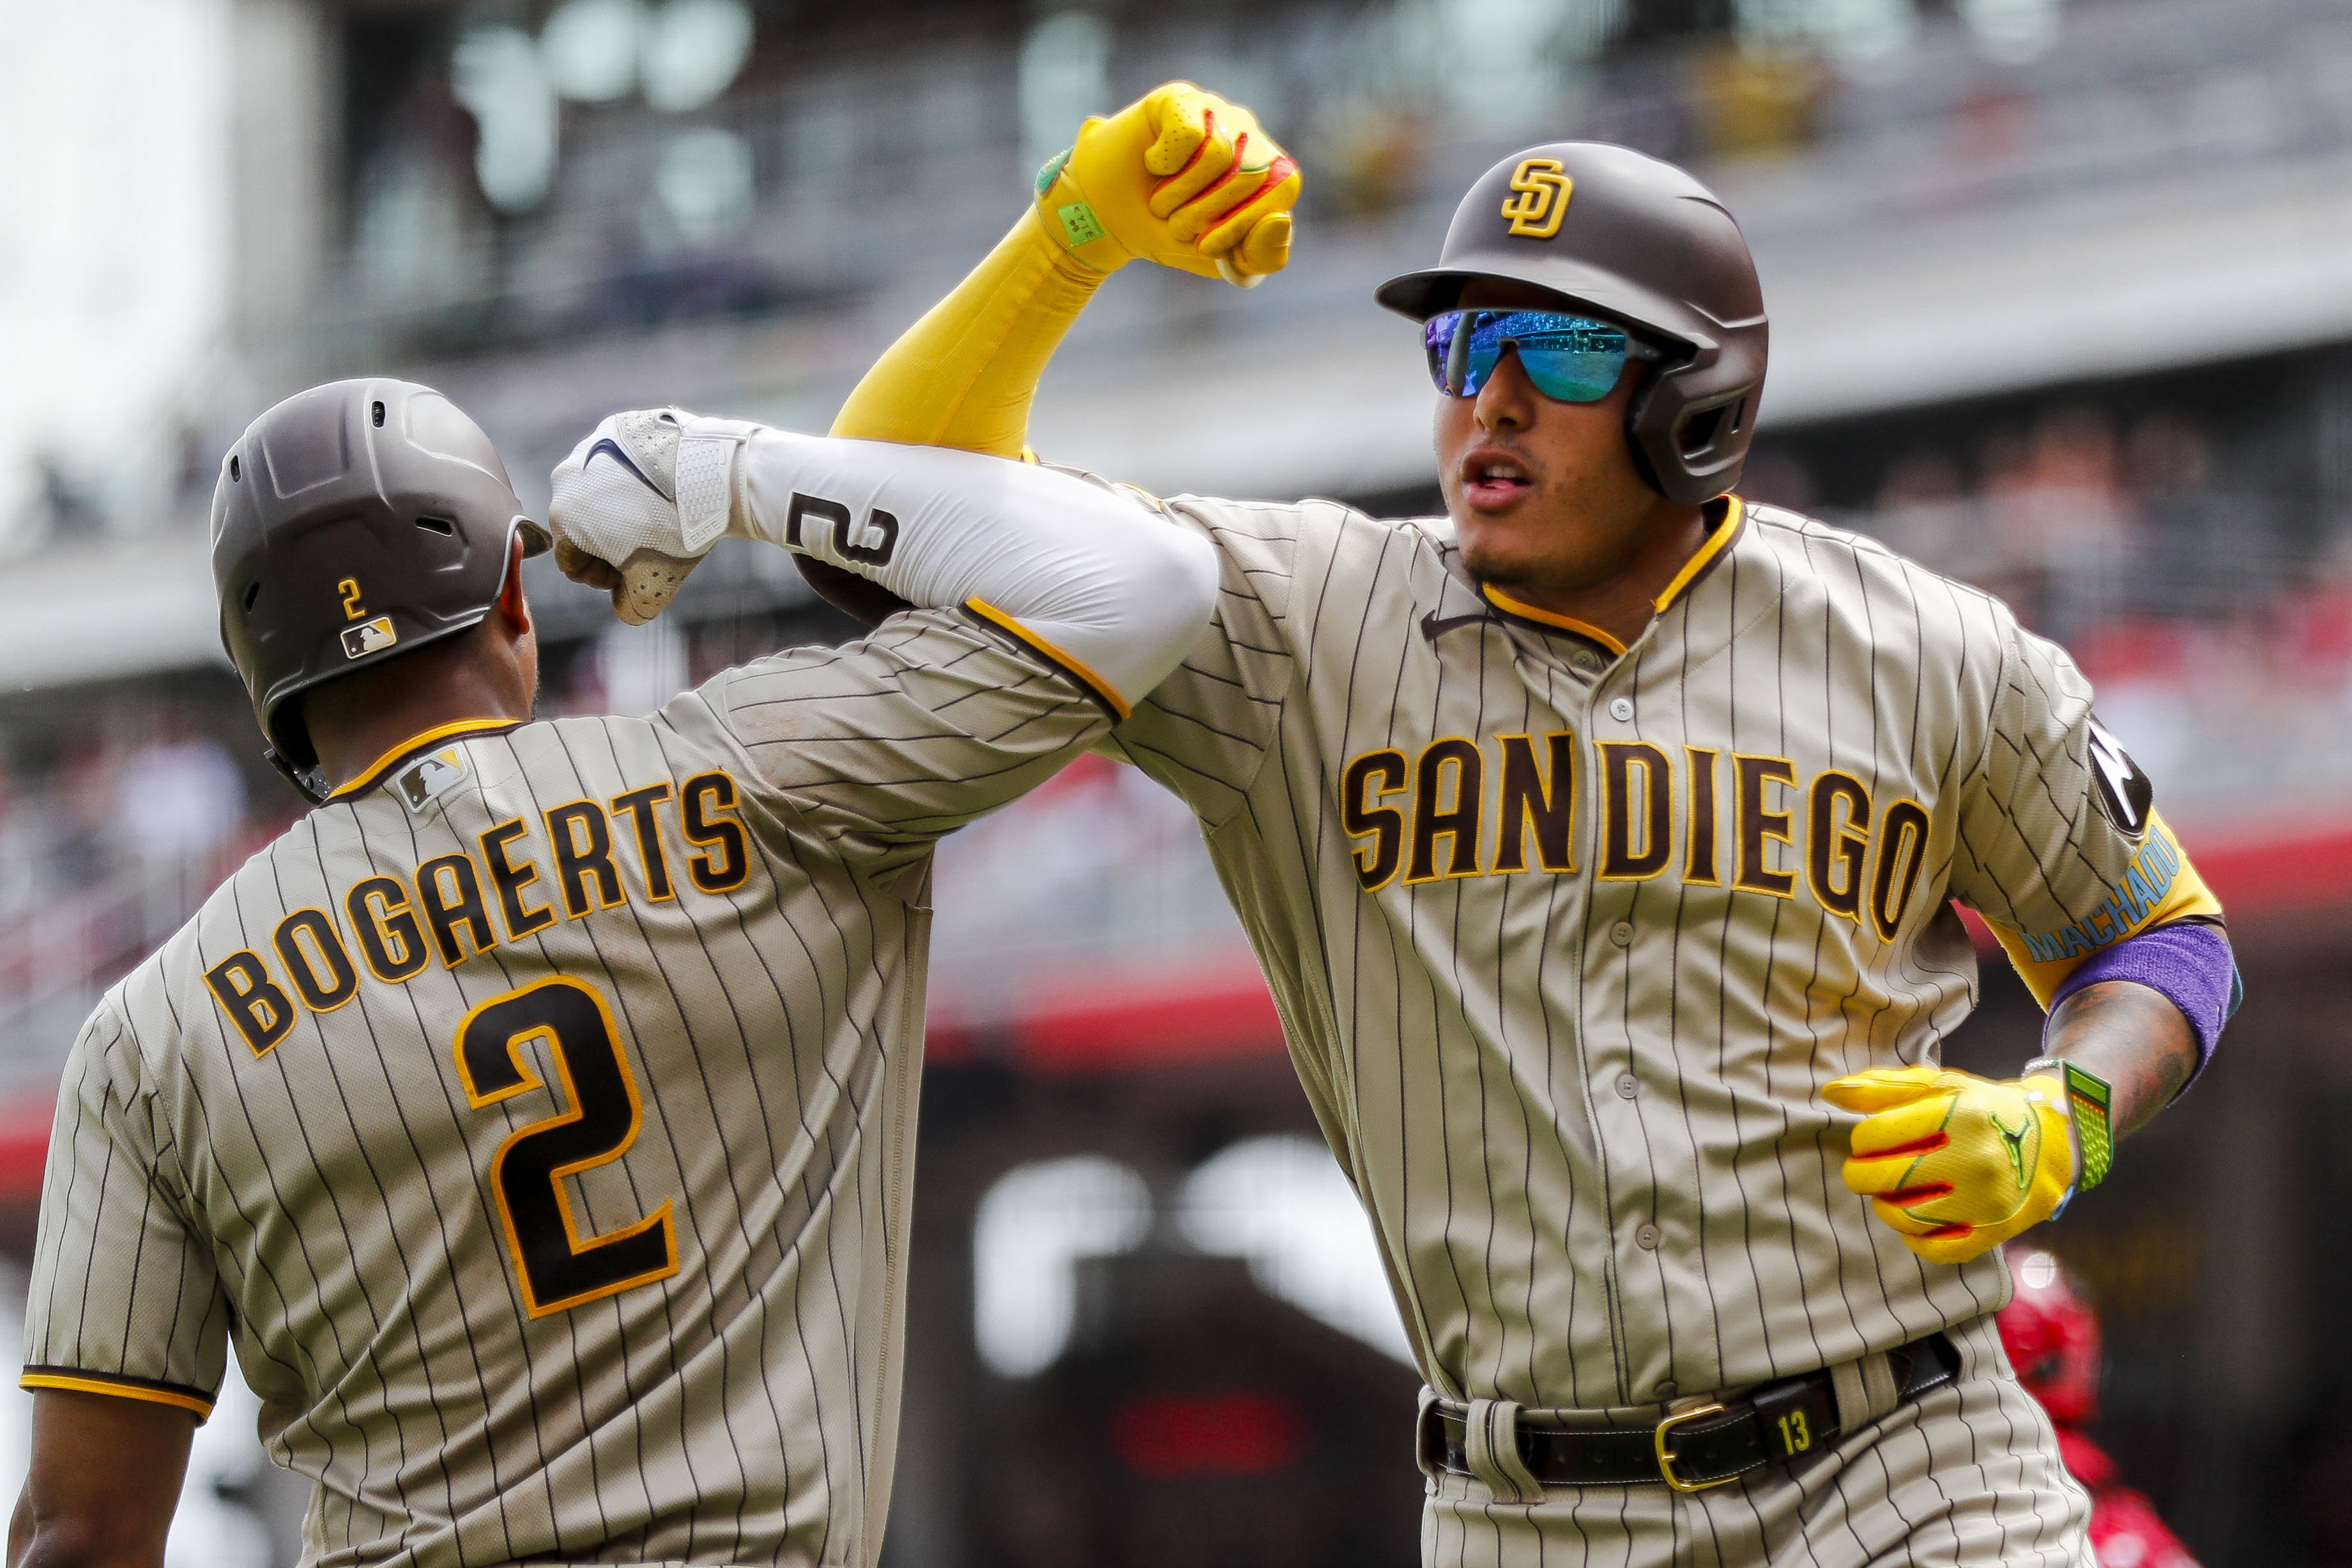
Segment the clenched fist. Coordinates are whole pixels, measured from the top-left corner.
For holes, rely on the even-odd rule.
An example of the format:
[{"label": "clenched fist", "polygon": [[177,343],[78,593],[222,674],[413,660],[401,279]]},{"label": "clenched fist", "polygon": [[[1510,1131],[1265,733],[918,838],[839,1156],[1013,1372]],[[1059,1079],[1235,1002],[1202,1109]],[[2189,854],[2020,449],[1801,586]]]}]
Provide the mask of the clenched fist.
[{"label": "clenched fist", "polygon": [[730,530],[736,508],[735,471],[737,452],[759,427],[743,422],[701,418],[675,408],[625,413],[605,418],[552,473],[550,516],[558,567],[573,580],[610,591],[616,615],[630,625],[645,624],[660,612],[709,549]]},{"label": "clenched fist", "polygon": [[1875,1216],[1900,1233],[1909,1249],[1934,1263],[1964,1262],[2052,1216],[2075,1183],[2078,1160],[2063,1087],[2055,1077],[2038,1075],[2013,1082],[1993,1082],[1960,1071],[1915,1067],[1874,1070],[1832,1081],[1822,1091],[1833,1105],[1866,1114],[1853,1131],[1843,1177],[1851,1191],[1870,1197]]},{"label": "clenched fist", "polygon": [[1181,80],[1163,85],[1115,115],[1086,120],[1072,149],[1046,165],[1038,177],[1038,204],[1046,230],[1081,259],[1107,273],[1138,257],[1249,287],[1286,266],[1301,178],[1297,164],[1265,132],[1248,110]]}]

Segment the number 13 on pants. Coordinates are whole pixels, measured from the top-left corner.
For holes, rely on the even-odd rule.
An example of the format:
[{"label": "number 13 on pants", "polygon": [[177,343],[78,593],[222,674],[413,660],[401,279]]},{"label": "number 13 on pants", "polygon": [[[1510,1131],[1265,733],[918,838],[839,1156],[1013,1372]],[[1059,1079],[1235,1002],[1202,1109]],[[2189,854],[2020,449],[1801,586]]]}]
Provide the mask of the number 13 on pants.
[{"label": "number 13 on pants", "polygon": [[490,1183],[530,1313],[534,1319],[668,1277],[678,1271],[676,1233],[669,1200],[643,1220],[600,1236],[582,1238],[565,1186],[568,1178],[621,1158],[638,1135],[642,1112],[634,1078],[609,1008],[599,991],[577,980],[557,976],[507,993],[473,1008],[460,1025],[456,1040],[456,1063],[470,1105],[478,1110],[547,1085],[524,1061],[523,1050],[533,1040],[546,1042],[568,1108],[511,1132],[491,1160]]}]

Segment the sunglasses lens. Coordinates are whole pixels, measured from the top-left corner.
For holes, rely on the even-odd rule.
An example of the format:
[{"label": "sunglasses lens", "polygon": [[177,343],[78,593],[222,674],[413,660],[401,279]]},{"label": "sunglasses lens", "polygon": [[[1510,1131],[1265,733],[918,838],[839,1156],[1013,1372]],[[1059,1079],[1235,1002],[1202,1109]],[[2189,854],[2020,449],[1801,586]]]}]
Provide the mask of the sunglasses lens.
[{"label": "sunglasses lens", "polygon": [[1433,319],[1425,324],[1424,341],[1432,380],[1438,392],[1462,397],[1477,392],[1495,359],[1490,352],[1483,365],[1473,368],[1467,360],[1474,334],[1467,330],[1469,312],[1447,312]]},{"label": "sunglasses lens", "polygon": [[1518,357],[1531,382],[1541,393],[1555,400],[1572,402],[1593,402],[1608,396],[1616,384],[1626,361],[1622,344],[1615,352],[1534,349],[1522,344]]},{"label": "sunglasses lens", "polygon": [[1537,391],[1559,402],[1588,402],[1605,398],[1617,383],[1628,354],[1627,334],[1614,325],[1579,316],[1551,312],[1454,311],[1435,317],[1425,325],[1424,340],[1433,382],[1439,391],[1456,396],[1475,395],[1507,348],[1515,350]]}]

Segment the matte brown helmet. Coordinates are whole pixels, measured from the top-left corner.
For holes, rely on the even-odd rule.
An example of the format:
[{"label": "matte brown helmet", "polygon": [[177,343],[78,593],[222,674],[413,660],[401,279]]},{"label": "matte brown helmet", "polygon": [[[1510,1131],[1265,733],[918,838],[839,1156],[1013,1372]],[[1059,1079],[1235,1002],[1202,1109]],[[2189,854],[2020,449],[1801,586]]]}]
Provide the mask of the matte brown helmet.
[{"label": "matte brown helmet", "polygon": [[280,402],[250,424],[224,459],[211,510],[210,542],[224,644],[248,691],[273,763],[314,803],[327,792],[298,699],[313,687],[468,629],[483,620],[503,589],[513,532],[523,530],[527,555],[547,549],[547,535],[525,515],[493,444],[474,422],[432,388],[389,379],[359,379],[318,386]]},{"label": "matte brown helmet", "polygon": [[1436,267],[1392,277],[1375,292],[1381,305],[1420,322],[1456,306],[1465,285],[1475,278],[1516,279],[1549,289],[1663,346],[1669,356],[1648,373],[1629,409],[1627,436],[1637,465],[1654,487],[1680,503],[1703,503],[1734,487],[1748,448],[1767,363],[1768,327],[1755,268],[1743,235],[1724,205],[1688,172],[1612,143],[1564,141],[1532,148],[1496,163],[1473,186],[1456,210]]}]

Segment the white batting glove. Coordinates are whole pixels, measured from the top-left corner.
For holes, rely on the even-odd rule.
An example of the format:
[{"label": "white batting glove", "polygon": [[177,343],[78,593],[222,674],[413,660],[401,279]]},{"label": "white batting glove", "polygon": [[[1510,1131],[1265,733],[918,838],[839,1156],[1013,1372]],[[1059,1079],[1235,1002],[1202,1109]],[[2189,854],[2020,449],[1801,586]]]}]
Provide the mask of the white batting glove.
[{"label": "white batting glove", "polygon": [[629,625],[645,624],[664,609],[698,562],[738,517],[738,454],[760,426],[748,422],[700,417],[680,409],[630,411],[607,417],[552,471],[550,520],[558,567],[574,581],[610,591],[615,613]]}]

